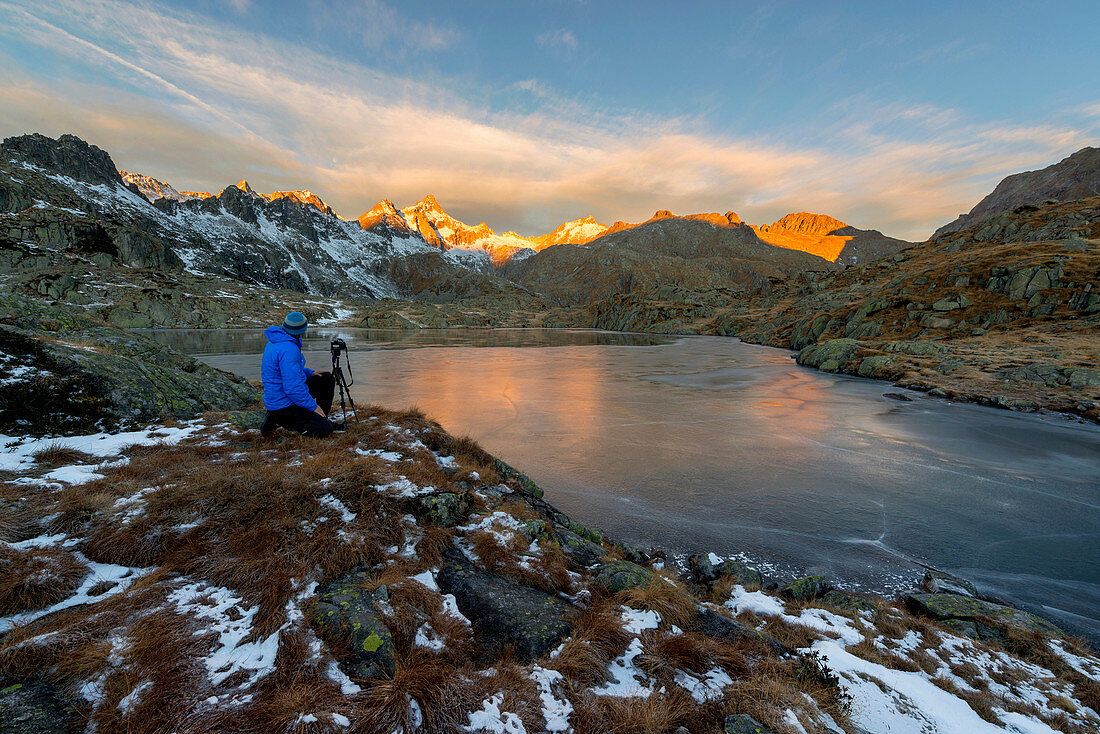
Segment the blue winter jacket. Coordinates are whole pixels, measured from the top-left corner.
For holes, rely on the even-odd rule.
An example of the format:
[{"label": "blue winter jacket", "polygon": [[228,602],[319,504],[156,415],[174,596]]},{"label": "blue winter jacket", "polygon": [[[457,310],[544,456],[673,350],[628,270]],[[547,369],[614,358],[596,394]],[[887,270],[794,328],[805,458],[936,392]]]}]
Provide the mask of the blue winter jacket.
[{"label": "blue winter jacket", "polygon": [[296,405],[311,411],[317,409],[317,403],[307,389],[306,379],[313,371],[305,367],[299,338],[288,334],[280,326],[271,326],[264,331],[268,342],[263,353],[261,368],[261,377],[263,385],[263,400],[267,410],[272,411]]}]

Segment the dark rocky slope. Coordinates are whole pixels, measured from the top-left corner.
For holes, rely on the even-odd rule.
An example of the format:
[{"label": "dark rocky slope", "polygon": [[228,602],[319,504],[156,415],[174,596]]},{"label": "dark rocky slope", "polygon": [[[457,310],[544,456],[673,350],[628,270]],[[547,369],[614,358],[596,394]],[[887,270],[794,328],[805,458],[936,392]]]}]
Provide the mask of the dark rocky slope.
[{"label": "dark rocky slope", "polygon": [[1091,197],[1100,196],[1100,148],[1086,147],[1057,163],[1039,170],[1019,173],[1007,177],[988,195],[979,202],[969,213],[960,215],[956,220],[936,230],[933,237],[968,228],[981,219],[1027,205],[1037,205],[1050,202],[1064,202]]}]

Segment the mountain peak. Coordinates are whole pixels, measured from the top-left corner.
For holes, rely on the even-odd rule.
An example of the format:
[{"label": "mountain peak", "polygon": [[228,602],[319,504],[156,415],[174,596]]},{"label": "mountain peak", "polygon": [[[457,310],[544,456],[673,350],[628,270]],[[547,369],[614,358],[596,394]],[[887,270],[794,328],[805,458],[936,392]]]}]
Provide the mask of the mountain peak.
[{"label": "mountain peak", "polygon": [[258,198],[258,195],[246,180],[242,179],[234,186],[245,193]]},{"label": "mountain peak", "polygon": [[383,199],[357,219],[362,229],[372,229],[382,227],[395,231],[410,232],[409,225],[389,199]]},{"label": "mountain peak", "polygon": [[827,235],[835,231],[850,226],[845,223],[830,216],[803,211],[786,215],[770,225],[761,225],[760,230],[770,232],[783,232],[808,235]]}]

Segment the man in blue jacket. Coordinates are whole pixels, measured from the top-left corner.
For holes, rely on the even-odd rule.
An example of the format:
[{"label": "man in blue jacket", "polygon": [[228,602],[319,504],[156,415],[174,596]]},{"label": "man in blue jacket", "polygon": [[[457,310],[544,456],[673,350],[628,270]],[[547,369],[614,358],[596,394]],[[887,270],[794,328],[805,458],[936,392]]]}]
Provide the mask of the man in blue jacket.
[{"label": "man in blue jacket", "polygon": [[301,338],[309,327],[306,317],[298,312],[291,312],[286,317],[282,325],[270,327],[264,331],[268,342],[263,353],[261,371],[264,403],[267,413],[261,432],[266,436],[281,427],[313,437],[326,437],[333,433],[334,425],[327,417],[333,401],[335,379],[330,372],[316,372],[306,367],[301,348]]}]

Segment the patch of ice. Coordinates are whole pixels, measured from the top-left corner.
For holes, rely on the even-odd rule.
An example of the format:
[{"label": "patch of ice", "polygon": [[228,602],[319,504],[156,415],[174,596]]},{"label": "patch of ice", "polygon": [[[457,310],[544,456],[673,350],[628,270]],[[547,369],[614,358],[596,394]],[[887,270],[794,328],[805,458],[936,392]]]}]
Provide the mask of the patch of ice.
[{"label": "patch of ice", "polygon": [[733,683],[732,679],[722,668],[716,667],[704,673],[701,677],[678,669],[674,678],[675,683],[686,690],[699,703],[703,703],[720,698],[725,687]]},{"label": "patch of ice", "polygon": [[[0,471],[24,471],[34,464],[33,453],[54,446],[72,449],[95,456],[103,457],[115,455],[127,447],[132,445],[175,444],[200,430],[204,427],[201,421],[191,421],[178,427],[155,426],[144,430],[114,433],[100,433],[78,436],[43,438],[38,439],[0,434]],[[155,430],[158,435],[150,435],[150,430]]]},{"label": "patch of ice", "polygon": [[750,592],[745,590],[743,586],[735,585],[729,598],[724,605],[736,614],[743,611],[772,616],[779,616],[784,614],[785,608],[780,600],[761,591]]},{"label": "patch of ice", "polygon": [[439,591],[439,588],[435,580],[434,574],[438,569],[430,569],[409,578],[417,582],[434,591]]},{"label": "patch of ice", "polygon": [[390,451],[386,451],[379,449],[373,449],[365,450],[357,447],[355,450],[357,454],[365,456],[371,456],[380,458],[385,461],[392,462],[398,462],[403,459],[403,455],[397,452]]},{"label": "patch of ice", "polygon": [[[5,632],[17,624],[25,624],[45,615],[82,604],[93,604],[126,590],[135,580],[155,570],[155,568],[134,568],[110,564],[94,563],[78,552],[73,552],[75,558],[88,567],[90,572],[72,595],[64,600],[44,609],[22,613],[0,618],[0,633]],[[96,595],[90,595],[90,591],[99,584],[114,582],[114,586]]]}]

